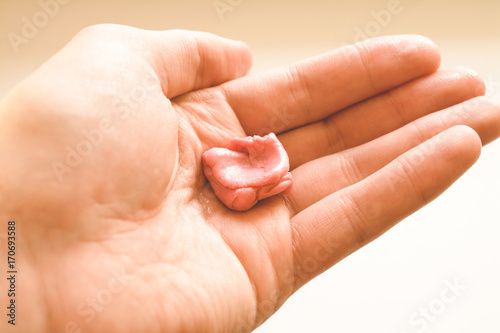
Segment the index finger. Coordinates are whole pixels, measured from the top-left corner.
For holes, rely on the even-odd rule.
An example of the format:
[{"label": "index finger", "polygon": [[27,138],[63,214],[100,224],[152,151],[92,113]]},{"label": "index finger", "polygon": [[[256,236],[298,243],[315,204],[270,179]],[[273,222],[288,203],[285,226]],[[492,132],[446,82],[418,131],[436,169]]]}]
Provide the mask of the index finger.
[{"label": "index finger", "polygon": [[440,54],[435,45],[425,37],[410,35],[405,36],[381,37],[352,45],[291,65],[259,74],[245,77],[229,82],[223,86],[228,102],[238,117],[242,126],[248,135],[263,134],[270,132],[278,133],[319,120],[346,107],[437,70],[440,64]]}]

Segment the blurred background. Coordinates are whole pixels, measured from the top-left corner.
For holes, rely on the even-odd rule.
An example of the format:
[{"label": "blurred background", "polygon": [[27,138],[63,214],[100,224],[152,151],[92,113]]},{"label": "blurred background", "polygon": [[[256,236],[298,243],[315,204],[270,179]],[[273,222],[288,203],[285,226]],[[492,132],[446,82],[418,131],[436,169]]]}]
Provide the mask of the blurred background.
[{"label": "blurred background", "polygon": [[[65,44],[83,27],[99,23],[115,23],[156,30],[179,28],[206,31],[247,42],[253,50],[255,72],[286,64],[370,37],[407,33],[426,35],[436,42],[442,51],[442,67],[466,66],[475,69],[486,79],[487,94],[500,100],[500,1],[352,0],[335,1],[221,0],[192,1],[70,0],[12,1],[0,0],[0,98]],[[255,332],[391,332],[395,333],[434,332],[500,332],[500,151],[500,141],[485,148],[479,162],[441,197],[391,230],[379,239],[346,259],[301,289],[267,322]]]}]

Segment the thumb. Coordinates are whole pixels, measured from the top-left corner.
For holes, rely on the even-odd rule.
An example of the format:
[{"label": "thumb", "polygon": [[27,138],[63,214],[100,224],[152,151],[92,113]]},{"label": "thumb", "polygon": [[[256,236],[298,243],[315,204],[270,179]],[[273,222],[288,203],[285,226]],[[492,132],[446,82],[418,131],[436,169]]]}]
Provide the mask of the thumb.
[{"label": "thumb", "polygon": [[[153,69],[159,80],[164,95],[168,98],[173,98],[193,90],[214,86],[245,75],[250,69],[252,61],[250,49],[245,43],[224,38],[209,33],[184,30],[150,31],[126,26],[111,24],[102,24],[88,27],[82,30],[68,45],[62,53],[73,61],[66,61],[74,66],[77,62],[104,62],[109,66],[124,67],[124,60],[132,57],[135,61],[139,59],[146,62]],[[136,71],[141,67],[137,63],[127,70]],[[55,66],[60,69],[60,65]]]},{"label": "thumb", "polygon": [[151,49],[151,56],[164,93],[167,98],[172,98],[193,90],[214,86],[242,76],[250,70],[252,61],[250,50],[245,43],[224,38],[209,33],[181,30],[162,31],[149,32]]}]

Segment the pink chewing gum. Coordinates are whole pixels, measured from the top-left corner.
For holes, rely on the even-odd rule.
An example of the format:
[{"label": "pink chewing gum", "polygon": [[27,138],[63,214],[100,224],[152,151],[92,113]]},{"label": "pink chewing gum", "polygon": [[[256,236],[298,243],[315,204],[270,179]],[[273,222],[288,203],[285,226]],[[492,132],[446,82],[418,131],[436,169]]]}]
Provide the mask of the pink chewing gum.
[{"label": "pink chewing gum", "polygon": [[216,195],[228,208],[239,211],[247,210],[254,206],[259,200],[281,193],[290,193],[293,182],[289,168],[289,160],[286,152],[274,133],[271,133],[263,137],[257,136],[241,138],[233,138],[230,143],[229,149],[223,148],[212,148],[203,153],[203,168],[206,177],[209,181]]}]

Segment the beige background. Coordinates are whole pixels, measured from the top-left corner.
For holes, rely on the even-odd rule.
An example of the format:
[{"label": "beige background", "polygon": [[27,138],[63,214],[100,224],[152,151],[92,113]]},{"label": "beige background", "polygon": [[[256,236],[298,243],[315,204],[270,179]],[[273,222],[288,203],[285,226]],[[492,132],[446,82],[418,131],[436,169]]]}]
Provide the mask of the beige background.
[{"label": "beige background", "polygon": [[[258,332],[402,332],[500,332],[500,326],[500,223],[500,144],[496,143],[486,148],[479,162],[443,196],[426,208],[408,219],[377,241],[345,260],[301,290],[269,321],[259,328]],[[461,65],[474,68],[486,78],[489,95],[500,99],[500,1],[426,1],[422,0],[378,1],[261,1],[239,0],[176,1],[150,1],[73,0],[59,7],[54,15],[40,25],[37,32],[15,50],[7,37],[13,33],[21,35],[23,20],[43,17],[41,5],[36,1],[0,0],[0,97],[60,48],[83,27],[98,23],[117,23],[155,30],[178,28],[208,31],[227,37],[246,41],[254,51],[254,71],[264,70],[351,43],[357,39],[360,31],[369,36],[409,33],[423,34],[434,40],[442,50],[444,68]],[[432,304],[438,304],[442,290],[455,278],[466,288],[434,318],[424,330],[410,322],[413,313]],[[398,12],[377,21],[376,15],[398,3]],[[219,14],[215,8],[216,3],[226,4],[226,12]]]},{"label": "beige background", "polygon": [[[444,54],[443,61],[444,66],[466,65],[485,73],[494,72],[498,75],[500,66],[493,66],[500,60],[500,1],[434,1],[412,0],[358,1],[293,1],[207,0],[203,1],[105,0],[64,0],[68,4],[60,5],[54,17],[50,17],[34,36],[25,44],[18,45],[19,52],[15,52],[7,37],[9,33],[22,35],[23,17],[32,21],[42,9],[38,1],[0,0],[0,68],[2,75],[0,86],[0,96],[59,49],[84,26],[100,23],[116,23],[157,30],[178,28],[208,31],[230,38],[239,39],[248,43],[254,51],[254,70],[260,70],[290,62],[353,42],[361,30],[368,36],[413,33],[422,34],[431,38],[440,46]],[[372,13],[387,9],[393,1],[399,2],[399,13],[391,16],[388,22],[377,23]],[[226,4],[227,11],[220,15],[215,8],[216,3]],[[56,0],[42,0],[49,3]]]}]

